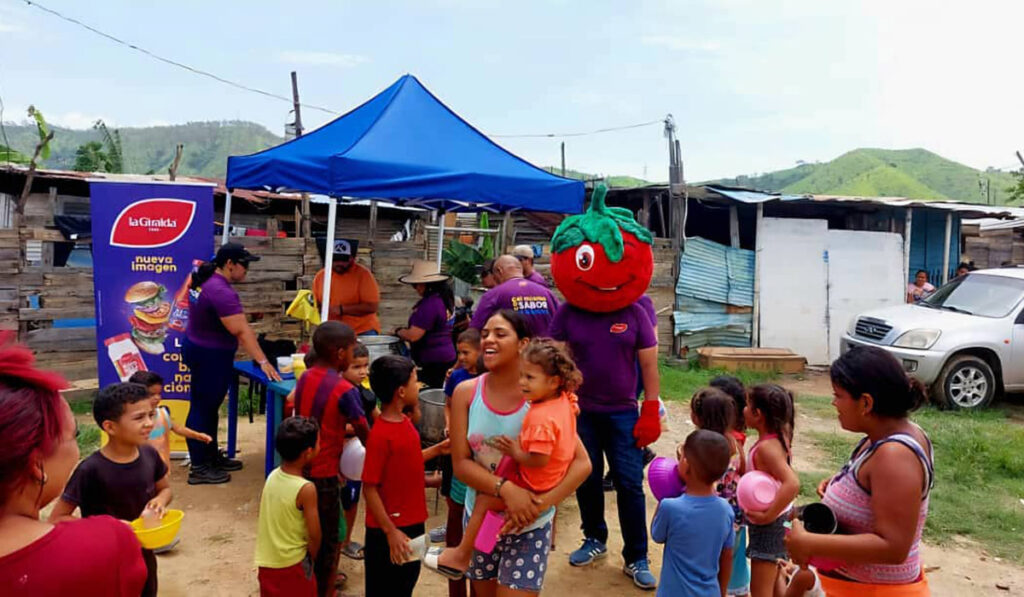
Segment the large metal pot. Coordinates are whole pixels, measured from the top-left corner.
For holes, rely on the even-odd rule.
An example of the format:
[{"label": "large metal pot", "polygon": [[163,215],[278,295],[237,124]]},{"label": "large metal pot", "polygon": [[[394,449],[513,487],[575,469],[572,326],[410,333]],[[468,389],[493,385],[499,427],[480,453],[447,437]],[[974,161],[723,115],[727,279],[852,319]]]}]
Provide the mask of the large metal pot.
[{"label": "large metal pot", "polygon": [[421,416],[418,427],[422,443],[430,445],[444,441],[445,417],[444,413],[445,397],[443,389],[426,389],[419,392],[419,403]]},{"label": "large metal pot", "polygon": [[402,355],[403,343],[401,339],[395,336],[377,335],[378,336],[368,335],[366,336],[359,336],[358,340],[368,348],[369,352],[369,361],[371,363],[379,357],[389,354]]}]

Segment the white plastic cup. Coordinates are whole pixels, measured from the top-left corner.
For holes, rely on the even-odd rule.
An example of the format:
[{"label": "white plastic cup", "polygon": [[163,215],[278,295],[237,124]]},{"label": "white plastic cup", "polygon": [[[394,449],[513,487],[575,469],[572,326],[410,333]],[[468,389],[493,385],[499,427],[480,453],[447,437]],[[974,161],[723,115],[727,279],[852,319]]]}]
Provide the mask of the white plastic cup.
[{"label": "white plastic cup", "polygon": [[288,374],[292,372],[292,357],[288,356],[278,356],[277,359],[277,368],[280,373]]},{"label": "white plastic cup", "polygon": [[406,563],[422,560],[426,553],[429,546],[430,542],[426,534],[410,539],[408,545],[411,551],[410,555],[406,558]]}]

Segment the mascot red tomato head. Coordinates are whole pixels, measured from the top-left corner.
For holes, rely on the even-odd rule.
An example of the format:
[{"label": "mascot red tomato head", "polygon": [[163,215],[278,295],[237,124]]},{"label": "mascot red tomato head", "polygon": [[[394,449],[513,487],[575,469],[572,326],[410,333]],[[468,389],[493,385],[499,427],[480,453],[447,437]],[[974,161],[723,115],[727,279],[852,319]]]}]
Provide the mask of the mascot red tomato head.
[{"label": "mascot red tomato head", "polygon": [[557,286],[570,304],[585,310],[595,312],[609,312],[621,309],[635,302],[648,289],[653,269],[652,236],[648,230],[636,222],[628,209],[605,206],[606,185],[600,185],[595,189],[587,213],[567,217],[557,228],[552,238],[551,271]]}]

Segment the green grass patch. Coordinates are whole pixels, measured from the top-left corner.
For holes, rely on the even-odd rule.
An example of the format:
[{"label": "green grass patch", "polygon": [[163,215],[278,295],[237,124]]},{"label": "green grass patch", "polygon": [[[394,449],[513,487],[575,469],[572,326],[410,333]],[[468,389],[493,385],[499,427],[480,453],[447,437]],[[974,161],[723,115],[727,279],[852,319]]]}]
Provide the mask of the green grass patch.
[{"label": "green grass patch", "polygon": [[92,406],[93,402],[92,399],[80,399],[68,401],[68,403],[74,415],[92,415]]},{"label": "green grass patch", "polygon": [[[948,544],[957,536],[967,537],[982,544],[992,554],[1024,564],[1024,504],[1019,500],[1024,499],[1024,426],[1010,420],[1005,411],[955,412],[926,408],[914,414],[913,419],[927,431],[933,443],[936,475],[925,532],[925,539],[931,543]],[[806,436],[822,451],[833,471],[837,471],[848,458],[857,438],[849,436],[810,431]],[[801,474],[801,484],[810,483],[806,490],[802,487],[801,494],[813,495],[815,481]],[[817,397],[808,402],[812,405],[826,398]],[[800,403],[809,401],[807,396]]]},{"label": "green grass patch", "polygon": [[751,371],[747,370],[729,371],[718,369],[705,369],[696,365],[678,364],[663,360],[659,367],[661,379],[661,397],[666,400],[688,401],[697,390],[708,385],[710,380],[720,375],[732,375],[736,377],[747,387],[776,379],[778,374],[770,372]]},{"label": "green grass patch", "polygon": [[100,440],[100,430],[96,425],[85,423],[79,423],[77,441],[81,455],[83,459],[93,453],[99,448]]}]

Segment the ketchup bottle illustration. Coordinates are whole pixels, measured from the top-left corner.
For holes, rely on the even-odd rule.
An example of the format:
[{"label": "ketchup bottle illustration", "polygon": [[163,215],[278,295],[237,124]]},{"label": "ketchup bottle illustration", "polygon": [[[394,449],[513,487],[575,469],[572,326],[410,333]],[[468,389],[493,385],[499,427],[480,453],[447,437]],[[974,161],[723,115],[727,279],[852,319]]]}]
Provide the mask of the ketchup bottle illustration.
[{"label": "ketchup bottle illustration", "polygon": [[173,330],[180,332],[186,331],[189,314],[189,289],[191,282],[192,276],[198,269],[202,262],[201,260],[193,260],[192,265],[192,270],[174,296],[174,301],[168,327]]}]

